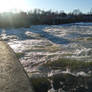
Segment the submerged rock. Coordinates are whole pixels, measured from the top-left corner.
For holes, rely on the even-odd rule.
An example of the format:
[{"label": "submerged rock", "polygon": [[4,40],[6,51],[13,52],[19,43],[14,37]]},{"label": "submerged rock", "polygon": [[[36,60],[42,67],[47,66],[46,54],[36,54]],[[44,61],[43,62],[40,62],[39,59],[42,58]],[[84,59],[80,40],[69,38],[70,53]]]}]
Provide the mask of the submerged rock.
[{"label": "submerged rock", "polygon": [[41,38],[41,35],[39,34],[28,31],[27,32],[26,30],[25,35],[30,38],[37,39]]},{"label": "submerged rock", "polygon": [[31,84],[30,83],[29,79],[26,73],[21,65],[19,61],[16,57],[14,52],[13,51],[5,42],[1,41],[0,42],[0,92],[34,92]]},{"label": "submerged rock", "polygon": [[43,75],[44,76],[38,76],[38,74],[35,78],[33,75],[35,75],[34,72],[32,76],[30,74],[29,76],[31,80],[36,92],[92,92],[92,76],[75,75],[70,74],[68,73],[64,73],[56,74],[52,76],[48,77]]}]

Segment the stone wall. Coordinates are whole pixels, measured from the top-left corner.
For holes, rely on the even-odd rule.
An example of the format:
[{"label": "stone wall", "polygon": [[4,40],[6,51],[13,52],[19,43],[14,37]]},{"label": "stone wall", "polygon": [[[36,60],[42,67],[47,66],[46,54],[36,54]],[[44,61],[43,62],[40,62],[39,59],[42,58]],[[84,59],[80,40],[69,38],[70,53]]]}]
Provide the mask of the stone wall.
[{"label": "stone wall", "polygon": [[14,52],[13,51],[5,42],[1,41],[0,42],[0,92],[34,92],[31,84],[29,81],[29,79],[26,73],[21,64],[17,58]]}]

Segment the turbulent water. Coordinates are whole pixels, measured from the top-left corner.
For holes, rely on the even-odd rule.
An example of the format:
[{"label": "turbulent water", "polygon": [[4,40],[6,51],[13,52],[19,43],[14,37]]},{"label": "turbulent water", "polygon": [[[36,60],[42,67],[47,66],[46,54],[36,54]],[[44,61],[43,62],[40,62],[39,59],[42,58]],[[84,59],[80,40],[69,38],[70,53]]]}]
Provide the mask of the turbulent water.
[{"label": "turbulent water", "polygon": [[59,58],[65,57],[66,58],[72,58],[85,61],[90,61],[92,58],[92,24],[90,23],[77,23],[75,24],[57,25],[50,25],[52,26],[46,25],[40,25],[32,26],[29,28],[25,28],[9,29],[0,29],[0,32],[2,39],[6,41],[16,53],[21,55],[20,60],[23,65],[27,71],[31,72],[33,71],[37,71],[37,66],[36,68],[32,66],[43,64],[42,63],[49,61],[47,60],[55,60]]}]

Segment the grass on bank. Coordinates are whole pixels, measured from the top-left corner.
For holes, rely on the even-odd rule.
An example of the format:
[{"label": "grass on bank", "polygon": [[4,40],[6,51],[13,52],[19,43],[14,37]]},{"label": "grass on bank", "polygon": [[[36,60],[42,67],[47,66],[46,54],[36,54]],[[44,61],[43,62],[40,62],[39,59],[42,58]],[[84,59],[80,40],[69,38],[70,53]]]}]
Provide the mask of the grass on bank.
[{"label": "grass on bank", "polygon": [[51,67],[53,69],[57,69],[59,67],[61,69],[66,69],[66,67],[68,67],[72,70],[76,70],[79,69],[77,70],[81,69],[85,69],[90,68],[91,70],[92,66],[92,62],[90,61],[91,62],[86,62],[72,59],[68,58],[63,58],[53,61],[49,61],[46,63],[42,65],[46,67]]},{"label": "grass on bank", "polygon": [[92,37],[87,37],[83,38],[85,37],[79,37],[81,38],[77,38],[76,41],[92,41]]},{"label": "grass on bank", "polygon": [[24,53],[20,52],[15,54],[17,55],[16,56],[19,58],[23,57],[24,55]]}]

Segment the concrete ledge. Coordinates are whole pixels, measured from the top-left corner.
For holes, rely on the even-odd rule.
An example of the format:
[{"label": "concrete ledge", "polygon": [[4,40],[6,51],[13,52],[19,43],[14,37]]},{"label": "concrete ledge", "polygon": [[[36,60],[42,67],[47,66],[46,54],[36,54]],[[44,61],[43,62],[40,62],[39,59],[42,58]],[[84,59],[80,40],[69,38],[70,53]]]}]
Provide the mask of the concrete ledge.
[{"label": "concrete ledge", "polygon": [[31,84],[30,83],[29,79],[25,71],[20,63],[12,49],[4,42],[2,41],[0,41],[0,92],[34,92]]}]

